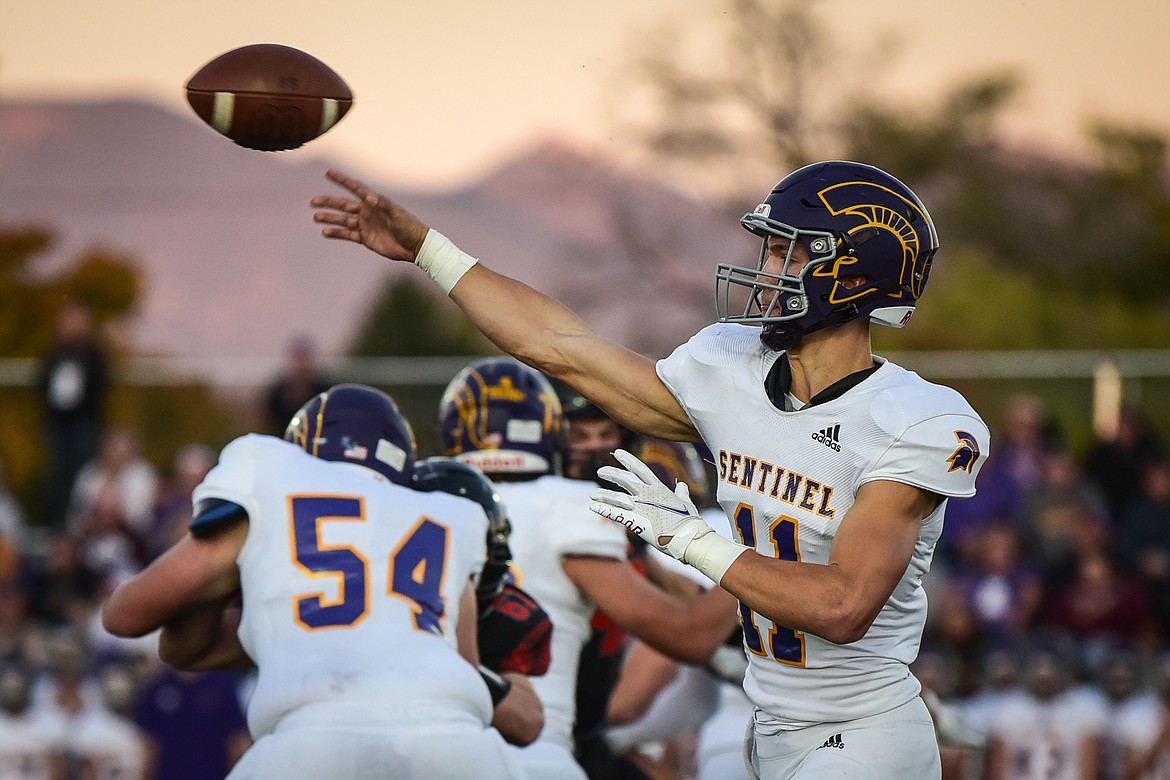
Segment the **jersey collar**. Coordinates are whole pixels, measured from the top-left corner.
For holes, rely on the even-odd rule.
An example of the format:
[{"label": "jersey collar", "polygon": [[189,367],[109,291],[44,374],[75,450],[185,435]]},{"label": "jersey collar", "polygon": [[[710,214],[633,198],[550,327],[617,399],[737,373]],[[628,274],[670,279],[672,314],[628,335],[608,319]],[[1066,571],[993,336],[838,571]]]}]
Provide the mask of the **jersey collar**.
[{"label": "jersey collar", "polygon": [[[769,371],[765,379],[765,390],[772,404],[782,411],[795,411],[788,400],[792,378],[791,370],[786,353],[781,353]],[[813,396],[801,410],[834,400],[865,380],[879,369],[882,363],[875,359],[874,366],[849,374]]]}]

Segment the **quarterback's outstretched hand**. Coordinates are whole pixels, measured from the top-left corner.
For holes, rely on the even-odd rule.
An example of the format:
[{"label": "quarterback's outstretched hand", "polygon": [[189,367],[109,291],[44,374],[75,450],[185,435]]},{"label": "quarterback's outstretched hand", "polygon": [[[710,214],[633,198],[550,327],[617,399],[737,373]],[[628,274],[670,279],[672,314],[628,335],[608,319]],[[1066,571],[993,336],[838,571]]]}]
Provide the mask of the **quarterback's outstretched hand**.
[{"label": "quarterback's outstretched hand", "polygon": [[328,179],[349,191],[353,197],[330,195],[320,195],[311,199],[310,203],[316,210],[314,220],[325,225],[321,232],[325,237],[356,242],[391,260],[414,262],[429,228],[408,211],[372,190],[360,181],[335,170],[330,170],[325,173]]},{"label": "quarterback's outstretched hand", "polygon": [[677,559],[695,567],[717,583],[734,561],[749,548],[734,543],[717,535],[702,518],[691,499],[685,482],[678,482],[673,491],[660,480],[650,468],[629,452],[619,449],[613,454],[625,469],[607,466],[598,469],[598,477],[621,487],[625,492],[603,489],[594,490],[591,494],[591,510],[602,516],[624,525],[650,544]]}]

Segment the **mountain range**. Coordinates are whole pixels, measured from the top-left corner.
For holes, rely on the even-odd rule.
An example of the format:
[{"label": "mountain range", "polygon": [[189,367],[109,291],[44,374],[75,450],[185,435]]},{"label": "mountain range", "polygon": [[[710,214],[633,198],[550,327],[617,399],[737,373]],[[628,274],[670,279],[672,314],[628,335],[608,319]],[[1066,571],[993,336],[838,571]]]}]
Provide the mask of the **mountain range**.
[{"label": "mountain range", "polygon": [[[312,334],[325,356],[343,353],[384,285],[397,273],[419,273],[402,264],[393,266],[362,247],[323,240],[311,218],[310,197],[336,188],[322,177],[333,161],[313,154],[311,146],[293,153],[264,153],[238,148],[189,115],[137,99],[94,101],[0,100],[0,230],[33,224],[51,229],[57,238],[42,267],[52,270],[89,248],[102,247],[132,258],[144,277],[144,296],[127,329],[130,346],[138,353],[175,357],[247,359],[278,355],[294,332]],[[537,143],[480,178],[457,188],[428,191],[402,189],[389,182],[367,181],[496,269],[566,301],[600,332],[647,353],[663,353],[713,318],[712,281],[716,262],[754,259],[757,244],[733,219],[649,176],[557,140]]]}]

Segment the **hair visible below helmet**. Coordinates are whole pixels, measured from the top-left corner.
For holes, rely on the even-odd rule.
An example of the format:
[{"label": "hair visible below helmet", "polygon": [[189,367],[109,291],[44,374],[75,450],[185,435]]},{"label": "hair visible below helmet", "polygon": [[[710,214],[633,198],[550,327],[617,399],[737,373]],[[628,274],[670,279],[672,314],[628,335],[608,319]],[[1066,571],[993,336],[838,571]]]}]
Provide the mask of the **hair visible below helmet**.
[{"label": "hair visible below helmet", "polygon": [[444,454],[475,466],[492,478],[530,477],[561,472],[565,427],[561,406],[556,393],[544,375],[512,358],[498,357],[476,361],[461,371],[447,386],[440,400],[438,426]]},{"label": "hair visible below helmet", "polygon": [[[741,226],[765,240],[756,268],[720,263],[716,272],[715,299],[720,321],[763,325],[761,339],[772,349],[786,349],[798,343],[803,336],[826,327],[835,327],[862,316],[882,325],[902,327],[909,321],[929,276],[931,264],[939,245],[936,230],[925,206],[912,190],[889,174],[873,166],[847,161],[825,161],[802,167],[779,182],[763,202],[741,219]],[[788,253],[779,275],[764,271],[770,236],[789,240]],[[802,268],[789,273],[797,243],[805,248],[810,262]],[[862,277],[860,285],[843,283],[849,277]]]},{"label": "hair visible below helmet", "polygon": [[697,447],[693,444],[654,438],[643,438],[638,456],[667,486],[673,488],[677,482],[686,482],[691,498],[700,508],[707,502],[709,490],[707,473]]},{"label": "hair visible below helmet", "polygon": [[391,397],[376,388],[355,384],[343,384],[334,386],[312,398],[297,411],[285,430],[284,439],[295,444],[313,456],[326,460],[356,464],[371,469],[395,484],[409,485],[416,452],[415,438],[410,425]]},{"label": "hair visible below helmet", "polygon": [[472,466],[447,457],[431,457],[415,463],[412,481],[413,488],[422,492],[440,491],[475,501],[483,508],[488,520],[486,561],[476,588],[477,598],[482,606],[500,593],[509,570],[512,556],[509,544],[511,528],[503,501],[492,482],[481,472]]}]

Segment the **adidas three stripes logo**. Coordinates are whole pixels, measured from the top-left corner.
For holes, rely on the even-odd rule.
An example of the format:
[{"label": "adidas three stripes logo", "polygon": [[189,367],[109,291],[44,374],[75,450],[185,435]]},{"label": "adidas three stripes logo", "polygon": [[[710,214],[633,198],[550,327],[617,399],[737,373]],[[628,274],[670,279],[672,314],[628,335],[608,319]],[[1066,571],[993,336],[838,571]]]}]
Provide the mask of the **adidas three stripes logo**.
[{"label": "adidas three stripes logo", "polygon": [[829,447],[835,451],[839,452],[841,448],[839,436],[841,424],[836,424],[825,428],[815,433],[811,434],[811,438]]}]

